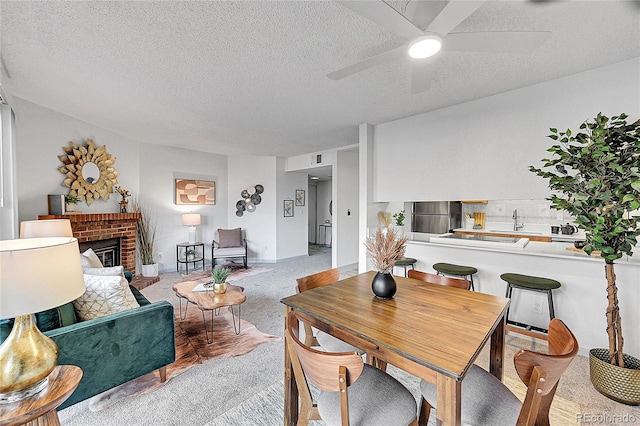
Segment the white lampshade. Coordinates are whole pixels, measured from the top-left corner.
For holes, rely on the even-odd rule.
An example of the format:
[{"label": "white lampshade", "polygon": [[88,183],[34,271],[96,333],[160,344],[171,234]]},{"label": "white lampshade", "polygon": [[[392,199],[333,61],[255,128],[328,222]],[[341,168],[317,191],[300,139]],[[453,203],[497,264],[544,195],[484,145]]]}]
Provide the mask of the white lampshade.
[{"label": "white lampshade", "polygon": [[50,238],[35,238],[8,240],[0,241],[0,268],[1,274],[0,297],[0,319],[12,318],[17,316],[35,313],[62,305],[79,297],[85,292],[83,273],[80,260],[77,239],[64,237]]},{"label": "white lampshade", "polygon": [[182,221],[183,225],[188,226],[196,226],[201,224],[201,215],[197,213],[187,213],[182,215]]},{"label": "white lampshade", "polygon": [[423,59],[434,55],[441,49],[442,43],[442,39],[437,34],[431,33],[428,33],[416,38],[409,44],[408,51],[409,56],[416,59]]},{"label": "white lampshade", "polygon": [[20,238],[34,238],[57,237],[74,237],[69,219],[52,219],[50,220],[42,220],[22,221],[20,227]]}]

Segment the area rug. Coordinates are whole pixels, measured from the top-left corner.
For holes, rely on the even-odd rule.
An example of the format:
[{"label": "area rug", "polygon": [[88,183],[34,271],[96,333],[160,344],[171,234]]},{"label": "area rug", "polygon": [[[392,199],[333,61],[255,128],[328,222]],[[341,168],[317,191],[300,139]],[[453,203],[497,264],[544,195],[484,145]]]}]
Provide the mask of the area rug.
[{"label": "area rug", "polygon": [[[175,314],[176,361],[167,367],[167,379],[166,383],[161,383],[157,370],[95,396],[89,402],[89,411],[97,411],[107,408],[119,400],[151,391],[170,382],[171,378],[175,377],[196,364],[201,364],[211,359],[238,356],[248,353],[261,344],[280,340],[281,337],[263,333],[248,321],[240,320],[240,335],[235,335],[232,315],[228,308],[221,308],[219,315],[214,316],[214,341],[210,344],[206,343],[202,314],[195,306],[191,305],[184,320],[180,320],[177,308]],[[207,313],[207,323],[210,328],[211,314]]]},{"label": "area rug", "polygon": [[[251,266],[246,269],[242,268],[242,269],[233,268],[232,272],[227,279],[228,282],[233,281],[238,281],[249,276],[252,276],[272,271],[272,269],[264,267],[256,266]],[[183,275],[183,278],[177,282],[192,281],[196,281],[200,279],[207,278],[211,276],[211,268],[203,271],[196,271],[191,273],[187,275]]]}]

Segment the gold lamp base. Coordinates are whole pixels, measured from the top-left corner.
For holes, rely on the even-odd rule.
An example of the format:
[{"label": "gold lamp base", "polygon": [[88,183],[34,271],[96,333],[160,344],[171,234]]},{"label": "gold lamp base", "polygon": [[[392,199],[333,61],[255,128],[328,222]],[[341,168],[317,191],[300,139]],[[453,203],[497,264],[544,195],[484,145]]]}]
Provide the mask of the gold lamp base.
[{"label": "gold lamp base", "polygon": [[58,348],[54,341],[40,332],[35,323],[35,318],[33,314],[29,314],[16,317],[12,331],[0,347],[0,403],[9,403],[18,401],[41,392],[48,385],[48,377],[57,364],[58,356]]}]

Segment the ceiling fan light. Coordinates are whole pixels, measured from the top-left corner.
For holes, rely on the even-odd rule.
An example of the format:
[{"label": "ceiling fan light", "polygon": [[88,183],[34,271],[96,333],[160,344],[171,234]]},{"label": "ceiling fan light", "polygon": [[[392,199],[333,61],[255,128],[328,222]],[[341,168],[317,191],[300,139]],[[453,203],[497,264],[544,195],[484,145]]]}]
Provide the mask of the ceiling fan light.
[{"label": "ceiling fan light", "polygon": [[416,59],[423,59],[434,55],[441,49],[442,43],[442,39],[436,34],[426,34],[416,38],[409,44],[408,51],[409,56]]}]

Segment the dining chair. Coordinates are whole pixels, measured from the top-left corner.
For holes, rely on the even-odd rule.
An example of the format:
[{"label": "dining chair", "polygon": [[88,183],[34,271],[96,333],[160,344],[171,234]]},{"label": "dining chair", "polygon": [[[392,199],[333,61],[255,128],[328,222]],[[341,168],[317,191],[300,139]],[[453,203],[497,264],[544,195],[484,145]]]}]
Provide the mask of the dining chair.
[{"label": "dining chair", "polygon": [[[303,322],[305,333],[305,345],[310,346],[320,346],[324,349],[331,352],[338,352],[361,351],[337,338],[320,330],[315,330],[309,325]],[[340,277],[340,272],[337,267],[332,269],[323,271],[303,277],[297,279],[297,292],[300,293],[306,291],[338,281]]]},{"label": "dining chair", "polygon": [[[292,366],[302,403],[299,424],[305,424],[309,420],[321,420],[328,425],[363,425],[370,426],[417,425],[417,405],[414,396],[404,385],[388,374],[363,362],[362,357],[355,352],[329,352],[316,350],[302,343],[297,337],[297,328],[292,325],[298,321],[294,311],[290,311],[287,319],[286,342]],[[320,391],[316,403],[311,406],[310,396],[304,399],[302,395],[310,395],[307,380],[314,384]]]},{"label": "dining chair", "polygon": [[461,278],[457,278],[449,276],[445,276],[433,274],[416,270],[408,270],[408,277],[431,283],[436,284],[470,290],[471,286],[471,281]]},{"label": "dining chair", "polygon": [[[463,424],[486,425],[498,426],[503,425],[549,425],[549,412],[560,377],[577,354],[579,346],[575,336],[561,320],[554,318],[549,324],[548,354],[521,349],[514,356],[515,369],[522,382],[527,386],[527,393],[522,403],[501,381],[485,370],[474,364],[462,381],[462,402],[461,419]],[[422,395],[419,424],[426,425],[429,418],[431,408],[436,405],[436,385],[422,380],[420,386]]]}]

